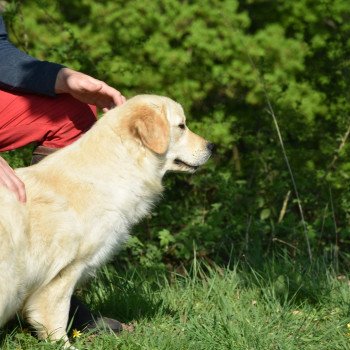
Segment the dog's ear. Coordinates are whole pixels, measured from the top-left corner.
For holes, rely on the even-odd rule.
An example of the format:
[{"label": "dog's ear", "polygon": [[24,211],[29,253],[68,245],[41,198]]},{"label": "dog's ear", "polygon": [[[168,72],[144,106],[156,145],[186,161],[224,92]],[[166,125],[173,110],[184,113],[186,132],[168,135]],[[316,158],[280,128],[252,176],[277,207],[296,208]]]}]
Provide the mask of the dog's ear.
[{"label": "dog's ear", "polygon": [[158,154],[162,154],[166,152],[168,148],[169,142],[169,125],[166,117],[164,108],[155,106],[147,105],[142,105],[135,109],[134,113],[135,113],[131,119],[130,129],[133,135],[139,139],[142,143],[145,146],[154,152]]}]

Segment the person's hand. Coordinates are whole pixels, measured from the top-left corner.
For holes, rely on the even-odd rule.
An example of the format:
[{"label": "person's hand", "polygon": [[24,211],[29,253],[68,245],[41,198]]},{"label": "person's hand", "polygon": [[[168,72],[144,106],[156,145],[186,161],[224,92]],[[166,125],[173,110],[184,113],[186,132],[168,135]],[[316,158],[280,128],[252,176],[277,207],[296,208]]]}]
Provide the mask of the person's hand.
[{"label": "person's hand", "polygon": [[99,108],[102,108],[104,112],[116,106],[122,105],[127,100],[120,92],[101,81],[80,72],[78,72],[68,68],[62,68],[58,73],[55,86],[55,93],[68,93],[82,102],[89,104],[95,105]]},{"label": "person's hand", "polygon": [[23,182],[17,177],[14,171],[1,156],[0,158],[0,186],[3,186],[14,192],[20,202],[25,203],[26,201],[26,197],[25,186]]}]

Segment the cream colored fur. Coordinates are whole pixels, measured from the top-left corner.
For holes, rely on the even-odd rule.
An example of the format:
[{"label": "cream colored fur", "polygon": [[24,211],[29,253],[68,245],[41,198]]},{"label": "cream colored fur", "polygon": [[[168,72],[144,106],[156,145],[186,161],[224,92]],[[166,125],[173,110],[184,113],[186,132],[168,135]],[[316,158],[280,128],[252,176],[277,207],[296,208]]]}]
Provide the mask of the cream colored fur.
[{"label": "cream colored fur", "polygon": [[77,282],[103,264],[128,237],[131,227],[149,212],[162,190],[162,178],[167,171],[185,171],[192,172],[210,157],[208,142],[184,127],[185,117],[181,106],[169,98],[151,95],[141,95],[130,99],[127,103],[108,112],[78,141],[48,157],[36,165],[15,171],[26,185],[27,203],[23,205],[17,201],[14,194],[4,188],[0,189],[0,327],[18,311],[22,311],[24,315],[37,330],[40,338],[63,339],[69,348],[66,330],[70,299]]}]

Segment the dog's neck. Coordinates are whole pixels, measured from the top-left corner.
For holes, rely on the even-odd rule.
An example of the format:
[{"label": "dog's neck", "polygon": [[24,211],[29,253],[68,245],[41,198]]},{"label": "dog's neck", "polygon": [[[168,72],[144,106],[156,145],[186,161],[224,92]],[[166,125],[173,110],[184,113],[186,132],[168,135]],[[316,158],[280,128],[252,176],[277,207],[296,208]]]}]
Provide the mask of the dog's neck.
[{"label": "dog's neck", "polygon": [[[97,160],[87,156],[81,164],[86,168],[81,170],[85,172],[88,176],[92,175],[97,179],[105,184],[109,182],[112,191],[116,186],[119,190],[124,183],[133,184],[134,194],[138,197],[157,197],[163,192],[162,179],[164,173],[163,169],[165,161],[162,157],[157,155],[136,141],[130,139],[110,128],[107,121],[101,119],[91,130],[78,141],[76,146],[72,145],[72,154],[74,151],[74,147],[82,148],[81,154],[77,154],[77,158],[82,157],[86,154],[96,154]],[[101,140],[101,133],[106,136]]]}]

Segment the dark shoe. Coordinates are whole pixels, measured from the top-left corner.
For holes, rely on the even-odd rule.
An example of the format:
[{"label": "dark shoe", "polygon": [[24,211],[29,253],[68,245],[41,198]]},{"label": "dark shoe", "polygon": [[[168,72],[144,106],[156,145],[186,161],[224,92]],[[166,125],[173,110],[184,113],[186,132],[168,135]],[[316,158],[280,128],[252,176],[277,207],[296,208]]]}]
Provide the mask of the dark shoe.
[{"label": "dark shoe", "polygon": [[102,331],[103,332],[105,331],[117,333],[122,332],[123,328],[122,324],[118,321],[110,318],[99,316],[93,315],[91,311],[83,303],[79,301],[76,297],[72,296],[70,309],[69,316],[69,323],[71,330],[76,329],[80,331],[93,332],[97,331],[98,332]]},{"label": "dark shoe", "polygon": [[101,316],[92,322],[88,323],[88,324],[85,328],[86,331],[104,331],[116,333],[120,333],[123,329],[123,324],[118,321],[114,319],[106,317]]},{"label": "dark shoe", "polygon": [[59,149],[57,148],[50,148],[43,146],[39,146],[35,148],[32,155],[31,165],[37,164],[39,162],[48,155],[49,155],[53,153]]}]

